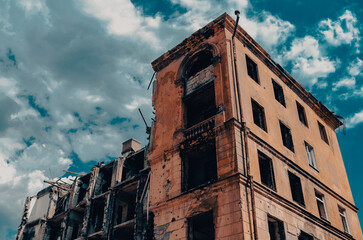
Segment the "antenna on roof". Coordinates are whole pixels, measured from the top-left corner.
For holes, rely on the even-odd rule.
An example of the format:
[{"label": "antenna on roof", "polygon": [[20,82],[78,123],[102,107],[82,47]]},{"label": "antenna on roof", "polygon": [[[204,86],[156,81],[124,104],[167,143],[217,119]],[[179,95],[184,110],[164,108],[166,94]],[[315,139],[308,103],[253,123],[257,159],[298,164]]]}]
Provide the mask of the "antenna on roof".
[{"label": "antenna on roof", "polygon": [[150,87],[151,86],[152,80],[153,80],[156,73],[157,72],[154,72],[151,79],[147,88],[148,91]]},{"label": "antenna on roof", "polygon": [[146,126],[146,133],[149,134],[151,133],[151,127],[149,127],[139,107],[138,109],[140,114]]},{"label": "antenna on roof", "polygon": [[237,18],[236,21],[236,22],[233,33],[232,38],[234,38],[238,24],[239,20],[240,16],[239,18],[240,13],[239,10],[235,10],[235,14]]}]

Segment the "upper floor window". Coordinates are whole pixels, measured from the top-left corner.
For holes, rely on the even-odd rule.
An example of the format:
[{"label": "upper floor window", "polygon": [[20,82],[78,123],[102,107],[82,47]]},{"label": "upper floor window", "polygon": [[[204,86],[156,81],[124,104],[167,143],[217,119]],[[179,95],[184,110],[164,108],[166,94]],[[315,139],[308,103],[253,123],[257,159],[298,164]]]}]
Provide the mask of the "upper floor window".
[{"label": "upper floor window", "polygon": [[283,145],[289,149],[293,152],[294,152],[294,148],[293,141],[291,133],[291,130],[284,124],[280,121],[280,127],[281,133],[283,144]]},{"label": "upper floor window", "polygon": [[297,109],[300,122],[301,122],[306,126],[308,127],[308,124],[306,116],[304,107],[299,103],[296,100]]},{"label": "upper floor window", "polygon": [[255,82],[259,83],[258,74],[258,68],[256,63],[246,55],[246,59],[247,69],[248,74]]},{"label": "upper floor window", "polygon": [[302,188],[301,183],[301,181],[299,177],[289,171],[288,173],[290,185],[292,196],[293,201],[294,201],[301,205],[305,207],[305,205]]},{"label": "upper floor window", "polygon": [[305,143],[305,147],[307,155],[308,161],[310,166],[317,170],[317,165],[314,152],[314,148],[306,142]]},{"label": "upper floor window", "polygon": [[284,95],[283,90],[283,88],[277,83],[272,79],[273,87],[275,98],[277,101],[285,107],[286,107]]},{"label": "upper floor window", "polygon": [[339,206],[338,206],[340,218],[341,220],[344,232],[350,234],[350,231],[347,218],[346,210],[343,208]]},{"label": "upper floor window", "polygon": [[255,124],[265,131],[267,131],[265,116],[264,109],[262,106],[252,99],[251,99],[253,115],[253,119]]},{"label": "upper floor window", "polygon": [[258,156],[259,162],[260,171],[261,183],[274,190],[276,190],[275,183],[273,166],[272,159],[267,157],[267,156],[260,152],[258,152]]},{"label": "upper floor window", "polygon": [[270,238],[270,240],[285,240],[286,238],[285,236],[284,223],[280,220],[269,215],[268,216],[268,227]]},{"label": "upper floor window", "polygon": [[320,133],[321,139],[327,143],[328,144],[329,144],[327,134],[324,126],[318,121],[318,124]]},{"label": "upper floor window", "polygon": [[328,216],[326,207],[324,195],[320,193],[315,190],[315,195],[317,203],[319,213],[320,217],[326,220],[328,220]]}]

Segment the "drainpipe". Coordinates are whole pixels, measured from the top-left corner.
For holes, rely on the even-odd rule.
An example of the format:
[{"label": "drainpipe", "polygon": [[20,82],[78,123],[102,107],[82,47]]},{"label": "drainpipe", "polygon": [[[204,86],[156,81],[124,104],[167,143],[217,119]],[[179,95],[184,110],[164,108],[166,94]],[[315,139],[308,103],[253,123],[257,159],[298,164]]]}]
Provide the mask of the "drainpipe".
[{"label": "drainpipe", "polygon": [[[239,20],[239,15],[240,13],[237,9],[235,12],[236,17],[236,22],[233,33],[232,37],[233,59],[234,64],[235,78],[238,101],[239,115],[239,119],[242,124],[240,131],[241,145],[244,141],[245,148],[242,147],[242,152],[244,148],[245,150],[244,154],[245,158],[243,162],[244,168],[244,174],[247,175],[247,184],[249,184],[251,192],[251,200],[253,220],[253,224],[254,240],[258,240],[258,236],[256,219],[255,202],[254,193],[253,180],[253,176],[250,175],[250,165],[249,158],[247,133],[246,124],[244,120],[242,110],[240,93],[238,77],[237,62],[236,55],[236,51],[234,39],[236,32]],[[246,188],[246,195],[248,210],[249,208],[249,203],[247,187]],[[251,238],[253,238],[252,227],[250,223],[250,228]],[[243,142],[242,139],[242,132],[243,134]]]}]

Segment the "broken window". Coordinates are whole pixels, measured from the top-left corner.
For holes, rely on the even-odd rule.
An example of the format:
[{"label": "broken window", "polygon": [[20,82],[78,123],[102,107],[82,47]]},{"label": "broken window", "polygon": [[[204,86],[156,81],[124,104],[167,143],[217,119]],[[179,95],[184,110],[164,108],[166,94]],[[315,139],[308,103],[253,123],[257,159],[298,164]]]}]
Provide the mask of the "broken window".
[{"label": "broken window", "polygon": [[260,175],[262,184],[263,184],[270,188],[274,190],[276,190],[275,184],[274,173],[273,168],[272,159],[267,157],[267,156],[260,152],[258,152],[259,165],[260,169]]},{"label": "broken window", "polygon": [[320,131],[321,139],[327,143],[328,144],[329,144],[327,134],[324,126],[318,121],[319,131]]},{"label": "broken window", "polygon": [[98,195],[104,193],[108,191],[111,185],[112,178],[113,164],[111,163],[112,164],[108,164],[100,168],[96,185],[95,190],[95,195]]},{"label": "broken window", "polygon": [[306,142],[305,143],[305,147],[308,159],[309,165],[315,169],[317,170],[317,165],[314,152],[314,148]]},{"label": "broken window", "polygon": [[301,122],[306,126],[308,127],[308,124],[306,116],[304,107],[299,103],[296,100],[297,109],[300,122]]},{"label": "broken window", "polygon": [[189,68],[187,70],[187,78],[193,77],[194,76],[201,71],[205,69],[213,63],[213,55],[211,51],[201,51],[193,57],[193,58],[189,64]]},{"label": "broken window", "polygon": [[273,87],[275,98],[277,101],[285,107],[286,107],[285,102],[284,94],[283,92],[283,88],[277,83],[272,79]]},{"label": "broken window", "polygon": [[344,232],[350,234],[350,231],[347,218],[346,210],[343,208],[339,206],[338,205],[339,213],[341,220]]},{"label": "broken window", "polygon": [[90,178],[90,174],[87,174],[87,175],[80,177],[79,186],[78,184],[79,189],[77,201],[77,205],[78,204],[84,200],[86,196],[87,191],[89,184]]},{"label": "broken window", "polygon": [[203,184],[216,180],[217,176],[217,169],[216,154],[215,141],[214,139],[209,142],[201,144],[198,146],[192,149],[182,153],[183,157],[184,170],[183,189],[188,190]]},{"label": "broken window", "polygon": [[314,240],[314,237],[311,235],[303,231],[301,231],[299,236],[298,239],[299,240]]},{"label": "broken window", "polygon": [[270,238],[270,240],[285,240],[286,238],[285,239],[284,223],[276,218],[272,217],[273,216],[268,215],[268,227]]},{"label": "broken window", "polygon": [[49,239],[55,240],[62,239],[61,228],[61,223],[59,222],[50,222],[50,234]]},{"label": "broken window", "polygon": [[289,171],[288,173],[290,185],[292,195],[292,199],[299,204],[305,207],[305,205],[302,188],[300,178],[294,174]]},{"label": "broken window", "polygon": [[210,211],[208,212],[199,214],[188,219],[188,239],[191,240],[208,240],[215,239],[215,233],[213,219],[213,213],[214,212]]},{"label": "broken window", "polygon": [[56,202],[56,207],[54,215],[55,216],[62,213],[67,210],[68,201],[69,199],[69,195],[65,195],[65,196],[58,197],[57,204]]},{"label": "broken window", "polygon": [[138,152],[137,152],[128,156],[125,160],[123,164],[122,175],[122,180],[120,181],[123,181],[131,178],[138,174],[144,167],[144,151],[140,151]]},{"label": "broken window", "polygon": [[328,216],[327,212],[326,207],[324,196],[324,195],[315,190],[315,195],[316,199],[319,212],[320,217],[326,220],[328,220]]},{"label": "broken window", "polygon": [[284,124],[280,121],[280,127],[281,133],[283,144],[283,145],[289,149],[293,152],[294,152],[294,148],[293,141],[291,133],[291,130]]},{"label": "broken window", "polygon": [[250,77],[257,83],[259,83],[258,75],[258,71],[257,64],[251,59],[246,55],[247,72]]},{"label": "broken window", "polygon": [[265,117],[264,108],[255,101],[252,99],[251,99],[253,115],[253,119],[255,124],[265,131],[267,131],[266,122]]},{"label": "broken window", "polygon": [[93,203],[91,209],[91,214],[89,228],[88,235],[101,231],[102,229],[104,217],[104,213],[106,204],[106,199],[105,199],[103,197],[93,200]]}]

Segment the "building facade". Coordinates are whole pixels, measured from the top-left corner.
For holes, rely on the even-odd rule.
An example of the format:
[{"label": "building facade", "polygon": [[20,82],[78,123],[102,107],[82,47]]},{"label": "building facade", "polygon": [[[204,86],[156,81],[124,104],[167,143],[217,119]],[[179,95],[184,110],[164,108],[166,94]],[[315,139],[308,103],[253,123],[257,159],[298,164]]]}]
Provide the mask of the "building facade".
[{"label": "building facade", "polygon": [[152,125],[149,144],[140,151],[138,141],[131,140],[124,143],[123,155],[108,164],[95,166],[90,173],[77,177],[73,184],[56,183],[26,201],[23,219],[18,232],[18,239],[175,239],[206,240],[215,239],[308,240],[363,239],[362,233],[340,150],[335,131],[341,124],[338,118],[317,100],[280,66],[272,60],[268,53],[256,42],[227,14],[223,14],[151,63],[156,73],[152,99],[155,112],[155,120]]}]

